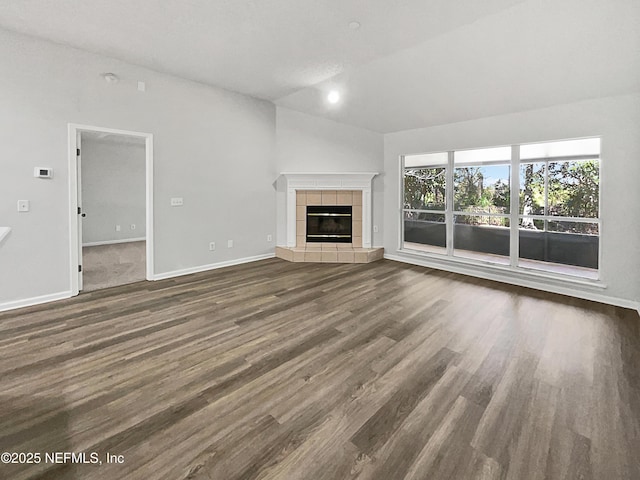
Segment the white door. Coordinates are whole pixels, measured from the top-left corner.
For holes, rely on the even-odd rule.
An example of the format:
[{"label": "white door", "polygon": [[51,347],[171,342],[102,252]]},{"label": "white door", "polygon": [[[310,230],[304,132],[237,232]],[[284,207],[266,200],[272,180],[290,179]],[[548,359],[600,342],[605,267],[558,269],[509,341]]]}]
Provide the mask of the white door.
[{"label": "white door", "polygon": [[76,152],[77,156],[77,203],[78,207],[77,211],[78,225],[78,250],[79,248],[78,257],[78,287],[79,291],[83,291],[83,274],[82,270],[83,246],[82,238],[83,228],[83,217],[85,217],[82,207],[82,187],[81,164],[81,132],[78,131],[76,140],[77,150]]}]

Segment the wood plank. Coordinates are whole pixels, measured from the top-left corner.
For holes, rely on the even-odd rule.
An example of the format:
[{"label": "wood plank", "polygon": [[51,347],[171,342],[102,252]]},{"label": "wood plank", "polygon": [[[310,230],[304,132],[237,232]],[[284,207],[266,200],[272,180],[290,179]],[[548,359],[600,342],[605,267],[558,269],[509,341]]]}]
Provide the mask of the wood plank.
[{"label": "wood plank", "polygon": [[0,478],[23,479],[268,479],[509,479],[640,479],[640,321],[636,312],[385,260],[368,264],[298,264],[273,259],[155,282],[144,282],[87,293],[71,299],[0,314],[0,451],[93,451],[125,455],[125,464],[92,465],[74,464],[0,465]]}]

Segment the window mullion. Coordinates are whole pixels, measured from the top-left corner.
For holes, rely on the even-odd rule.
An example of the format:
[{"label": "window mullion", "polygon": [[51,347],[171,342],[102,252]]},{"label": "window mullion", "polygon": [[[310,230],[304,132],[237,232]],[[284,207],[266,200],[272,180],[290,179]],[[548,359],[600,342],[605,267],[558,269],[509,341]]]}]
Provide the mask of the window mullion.
[{"label": "window mullion", "polygon": [[519,183],[520,163],[520,145],[513,145],[511,148],[510,203],[510,264],[513,268],[518,266],[519,252],[519,195],[520,187]]},{"label": "window mullion", "polygon": [[[548,191],[549,165],[548,159],[545,163],[544,182],[544,213],[545,217],[549,216],[548,205],[549,189]],[[544,232],[548,232],[548,220],[549,219],[545,218],[544,223]]]},{"label": "window mullion", "polygon": [[399,193],[400,219],[400,228],[398,240],[399,240],[398,249],[404,248],[404,243],[405,217],[404,213],[405,197],[405,157],[404,155],[400,157],[400,166],[401,188]]},{"label": "window mullion", "polygon": [[453,241],[454,229],[453,222],[454,200],[454,151],[448,151],[448,166],[446,170],[446,180],[445,184],[446,196],[445,214],[446,230],[446,239],[447,255],[452,257],[454,244]]}]

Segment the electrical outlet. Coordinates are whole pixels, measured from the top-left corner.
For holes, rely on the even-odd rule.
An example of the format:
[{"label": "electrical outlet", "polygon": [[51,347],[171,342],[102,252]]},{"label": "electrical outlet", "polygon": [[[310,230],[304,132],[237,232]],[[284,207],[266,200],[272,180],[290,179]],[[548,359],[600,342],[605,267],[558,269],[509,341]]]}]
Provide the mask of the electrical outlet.
[{"label": "electrical outlet", "polygon": [[115,231],[118,232],[122,231],[121,230],[121,225],[116,225],[115,227]]},{"label": "electrical outlet", "polygon": [[227,244],[228,248],[233,248],[233,240],[228,240]]},{"label": "electrical outlet", "polygon": [[377,225],[374,225],[373,227],[373,231],[374,233],[378,233],[379,231],[379,229]]},{"label": "electrical outlet", "polygon": [[272,236],[273,235],[269,234],[267,236],[267,242],[272,242]]},{"label": "electrical outlet", "polygon": [[130,227],[131,230],[135,230],[136,229],[136,225],[135,224],[131,224]]},{"label": "electrical outlet", "polygon": [[210,251],[214,251],[216,249],[216,245],[215,242],[210,242],[209,245],[209,249]]}]

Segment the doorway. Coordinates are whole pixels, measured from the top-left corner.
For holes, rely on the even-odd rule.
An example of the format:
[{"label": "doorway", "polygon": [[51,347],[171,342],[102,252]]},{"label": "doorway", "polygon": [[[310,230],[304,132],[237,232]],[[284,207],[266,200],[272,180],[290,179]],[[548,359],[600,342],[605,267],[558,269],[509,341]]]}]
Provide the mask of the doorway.
[{"label": "doorway", "polygon": [[136,282],[153,279],[153,216],[152,211],[153,167],[152,134],[96,127],[69,125],[70,167],[70,230],[71,284],[72,294]]}]

